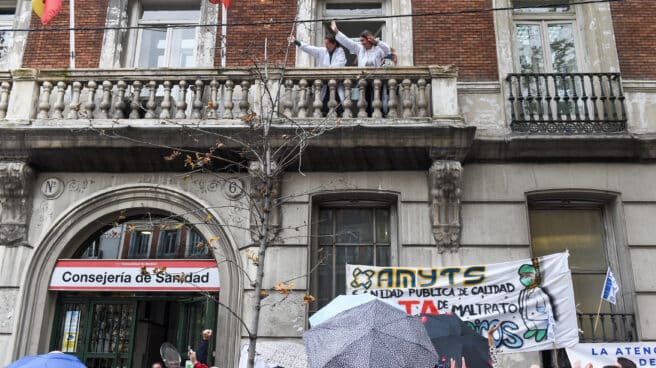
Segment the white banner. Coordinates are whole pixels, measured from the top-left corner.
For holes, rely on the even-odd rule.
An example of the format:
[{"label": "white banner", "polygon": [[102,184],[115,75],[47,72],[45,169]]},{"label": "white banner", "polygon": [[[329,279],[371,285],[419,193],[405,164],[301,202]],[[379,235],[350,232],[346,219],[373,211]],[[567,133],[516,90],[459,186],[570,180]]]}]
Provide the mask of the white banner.
[{"label": "white banner", "polygon": [[501,328],[496,332],[495,341],[500,352],[507,353],[542,350],[572,346],[579,341],[573,289],[567,252],[538,258],[497,264],[432,268],[392,267],[381,267],[354,265],[347,265],[347,294],[369,293],[383,299],[392,299],[402,306],[411,314],[436,314],[453,313],[465,321],[475,330],[485,336],[491,326],[499,324]]},{"label": "white banner", "polygon": [[618,367],[626,368],[645,367],[656,367],[656,342],[628,342],[626,343],[599,343],[579,344],[567,349],[567,354],[573,368],[591,368]]},{"label": "white banner", "polygon": [[51,279],[49,290],[102,291],[218,291],[220,288],[218,266],[214,260],[103,260],[69,259],[71,260],[58,260]]}]

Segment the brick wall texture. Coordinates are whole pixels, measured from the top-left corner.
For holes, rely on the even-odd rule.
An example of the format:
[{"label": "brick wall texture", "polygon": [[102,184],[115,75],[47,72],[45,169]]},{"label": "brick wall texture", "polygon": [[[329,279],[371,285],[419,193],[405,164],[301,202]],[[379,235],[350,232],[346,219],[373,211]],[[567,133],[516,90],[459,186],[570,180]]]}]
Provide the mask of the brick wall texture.
[{"label": "brick wall texture", "polygon": [[[460,68],[460,80],[496,80],[498,76],[496,47],[493,20],[493,13],[485,13],[444,16],[417,17],[413,20],[414,58],[416,66],[454,64]],[[656,79],[656,68],[649,67],[656,61],[652,46],[656,44],[656,23],[649,17],[656,12],[656,0],[631,0],[611,4],[617,46],[623,78],[638,79]],[[255,61],[261,62],[264,56],[263,49],[265,35],[269,41],[269,58],[272,63],[282,63],[291,25],[263,25],[253,26],[237,25],[228,27],[227,52],[228,66],[249,66]],[[69,39],[68,31],[54,32],[33,32],[29,34],[23,61],[23,67],[44,69],[68,67]],[[296,12],[296,0],[241,0],[232,2],[228,15],[229,24],[237,24],[242,22],[292,21]],[[103,30],[76,31],[77,68],[95,68],[98,64],[103,36]],[[485,8],[491,6],[492,0],[440,0],[412,0],[412,11],[416,13],[435,12]],[[108,0],[77,0],[76,5],[76,27],[104,27]],[[36,15],[32,16],[31,27],[41,29],[69,27],[68,1],[64,1],[61,13],[47,26],[42,26]],[[220,65],[221,37],[217,37],[216,66]],[[288,65],[293,65],[295,51],[292,47],[288,61]]]},{"label": "brick wall texture", "polygon": [[[29,68],[45,69],[69,67],[69,31],[45,31],[43,32],[31,32],[28,37],[23,59],[23,66]],[[99,30],[76,31],[76,68],[97,68],[99,60],[104,31]],[[75,17],[76,27],[103,27],[105,23],[108,0],[86,0],[84,1],[76,1]],[[69,14],[68,1],[63,1],[63,6],[61,11],[48,26],[43,26],[37,16],[33,12],[31,22],[31,28],[45,29],[52,28],[69,28]]]},{"label": "brick wall texture", "polygon": [[656,23],[652,17],[656,12],[656,0],[628,0],[611,4],[616,43],[623,79],[656,79],[656,69],[654,65],[656,61],[656,53],[654,49],[656,42]]},{"label": "brick wall texture", "polygon": [[[227,66],[250,66],[255,62],[262,63],[264,56],[264,44],[265,36],[268,40],[268,59],[270,63],[283,63],[287,44],[287,39],[290,34],[292,24],[284,24],[280,25],[229,26],[227,30]],[[293,21],[296,13],[296,0],[237,0],[232,2],[228,12],[228,24],[237,24],[247,22],[264,22],[272,20],[281,21]],[[293,66],[295,59],[295,47],[292,45],[288,59],[288,65]]]},{"label": "brick wall texture", "polygon": [[[498,73],[496,51],[496,43],[492,12],[443,16],[417,17],[413,19],[414,55],[414,61],[417,66],[454,64],[460,68],[459,80],[498,80]],[[413,13],[443,12],[471,9],[480,9],[492,7],[492,0],[470,0],[466,1],[458,0],[413,0]]]}]

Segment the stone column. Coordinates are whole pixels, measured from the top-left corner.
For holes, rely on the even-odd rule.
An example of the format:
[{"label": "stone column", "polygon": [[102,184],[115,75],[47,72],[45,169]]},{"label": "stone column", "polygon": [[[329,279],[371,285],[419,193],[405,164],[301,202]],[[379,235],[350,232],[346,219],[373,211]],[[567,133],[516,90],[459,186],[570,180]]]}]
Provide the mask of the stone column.
[{"label": "stone column", "polygon": [[27,226],[31,209],[31,189],[34,177],[34,172],[26,162],[18,161],[0,161],[0,247],[5,246],[13,247],[25,245],[28,246],[27,239]]},{"label": "stone column", "polygon": [[461,226],[462,167],[459,161],[453,160],[435,160],[429,171],[429,182],[431,207],[430,211],[432,230],[439,252],[442,253],[448,250],[452,252],[457,252],[460,246]]},{"label": "stone column", "polygon": [[458,101],[457,83],[458,69],[455,65],[448,65],[446,66],[429,66],[429,70],[431,77],[431,94],[432,116],[435,119],[451,119],[456,118],[460,121],[460,115]]},{"label": "stone column", "polygon": [[[282,220],[282,209],[279,202],[282,188],[282,174],[277,174],[272,176],[269,183],[269,188],[267,188],[267,180],[262,165],[259,161],[252,161],[249,166],[249,173],[251,178],[250,197],[251,206],[250,225],[252,240],[256,242],[259,241],[260,223],[259,214],[263,212],[264,200],[267,190],[269,191],[271,199],[270,224],[270,235],[269,240],[272,241],[278,234],[281,228]],[[273,161],[271,169],[271,173],[277,173],[278,169],[277,164]]]}]

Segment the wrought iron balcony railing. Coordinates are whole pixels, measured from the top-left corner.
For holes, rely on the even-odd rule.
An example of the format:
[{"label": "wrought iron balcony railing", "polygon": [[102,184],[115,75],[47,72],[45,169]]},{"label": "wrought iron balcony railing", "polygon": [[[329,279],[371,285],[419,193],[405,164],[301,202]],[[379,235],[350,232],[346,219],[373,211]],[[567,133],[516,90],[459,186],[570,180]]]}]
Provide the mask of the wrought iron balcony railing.
[{"label": "wrought iron balcony railing", "polygon": [[[580,338],[580,342],[585,343],[608,342],[629,342],[638,340],[635,322],[635,316],[632,314],[610,313],[600,313],[599,320],[596,330],[594,328],[596,314],[590,313],[577,313],[579,329],[583,332]],[[564,348],[559,350],[542,351],[543,368],[572,368]]]},{"label": "wrought iron balcony railing", "polygon": [[521,74],[509,74],[506,79],[508,87],[508,99],[510,103],[511,127],[513,132],[528,134],[559,134],[564,135],[606,133],[616,133],[625,131],[627,122],[624,97],[620,73],[549,73],[535,74],[523,73]]},{"label": "wrought iron balcony railing", "polygon": [[583,332],[581,338],[581,342],[622,342],[637,341],[637,334],[635,320],[634,314],[609,313],[600,313],[596,329],[594,329],[596,314],[589,314],[577,313],[579,327]]}]

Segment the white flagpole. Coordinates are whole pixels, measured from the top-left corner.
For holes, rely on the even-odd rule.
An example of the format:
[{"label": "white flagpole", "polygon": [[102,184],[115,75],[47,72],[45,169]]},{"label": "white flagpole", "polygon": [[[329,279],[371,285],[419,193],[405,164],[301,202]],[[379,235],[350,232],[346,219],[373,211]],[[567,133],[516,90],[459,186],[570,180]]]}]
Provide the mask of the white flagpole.
[{"label": "white flagpole", "polygon": [[222,1],[222,17],[221,24],[222,22],[221,31],[221,68],[225,68],[227,64],[227,58],[226,54],[227,50],[227,8]]},{"label": "white flagpole", "polygon": [[75,11],[74,0],[69,0],[69,21],[70,25],[69,36],[69,46],[70,50],[69,61],[69,69],[75,69],[75,30],[74,32],[75,24]]},{"label": "white flagpole", "polygon": [[603,298],[600,298],[600,300],[597,313],[596,315],[595,322],[593,329],[593,338],[596,331],[597,326],[599,321],[601,309],[603,301]]}]

